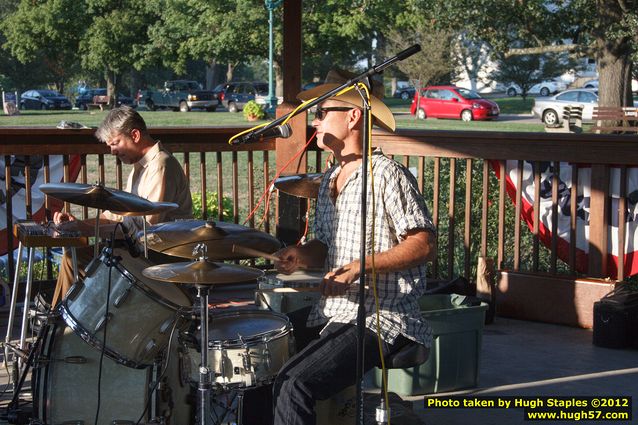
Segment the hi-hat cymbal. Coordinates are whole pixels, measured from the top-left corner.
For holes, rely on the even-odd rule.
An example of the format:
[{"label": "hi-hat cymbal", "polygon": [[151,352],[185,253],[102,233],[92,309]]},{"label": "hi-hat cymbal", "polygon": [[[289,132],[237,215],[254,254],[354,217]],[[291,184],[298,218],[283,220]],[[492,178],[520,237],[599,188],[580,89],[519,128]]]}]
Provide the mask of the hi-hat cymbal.
[{"label": "hi-hat cymbal", "polygon": [[102,210],[108,210],[123,215],[150,215],[178,207],[178,205],[173,203],[161,202],[155,203],[139,196],[131,193],[98,185],[93,185],[77,183],[46,183],[40,185],[39,189],[47,195],[62,201]]},{"label": "hi-hat cymbal", "polygon": [[323,173],[311,173],[309,174],[301,174],[281,177],[276,179],[274,183],[275,187],[281,191],[297,197],[308,198],[317,198],[321,181],[324,175]]},{"label": "hi-hat cymbal", "polygon": [[232,264],[218,263],[207,261],[182,262],[158,265],[149,267],[143,270],[143,275],[148,278],[160,281],[181,284],[204,285],[216,285],[245,282],[253,280],[263,276],[264,272],[258,269]]},{"label": "hi-hat cymbal", "polygon": [[172,222],[164,223],[152,226],[147,230],[147,245],[148,249],[168,255],[184,258],[196,258],[198,254],[193,254],[193,249],[202,242],[207,248],[207,258],[215,260],[229,260],[251,258],[255,257],[241,252],[233,252],[233,245],[239,245],[248,246],[260,251],[268,253],[274,252],[280,248],[280,243],[276,238],[269,234],[255,229],[232,223],[198,220],[180,220]]}]

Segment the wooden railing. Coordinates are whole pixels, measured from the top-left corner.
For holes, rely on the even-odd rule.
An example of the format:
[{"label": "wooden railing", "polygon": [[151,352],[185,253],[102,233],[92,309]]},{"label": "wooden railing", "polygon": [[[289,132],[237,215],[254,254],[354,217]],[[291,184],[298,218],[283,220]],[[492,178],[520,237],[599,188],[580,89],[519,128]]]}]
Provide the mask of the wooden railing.
[{"label": "wooden railing", "polygon": [[[626,219],[635,206],[628,170],[638,165],[638,140],[635,136],[582,134],[512,133],[400,130],[395,134],[374,131],[373,144],[412,169],[438,228],[438,256],[432,267],[433,276],[443,278],[464,276],[473,281],[478,257],[493,257],[499,270],[530,273],[539,276],[572,277],[583,276],[606,278],[615,267],[619,281],[627,276],[627,266],[624,261],[624,244],[619,244],[618,266],[611,267],[608,244],[616,237],[623,241],[627,232]],[[274,141],[237,146],[229,146],[226,140],[240,129],[234,128],[154,128],[151,134],[163,142],[182,161],[194,194],[202,194],[204,206],[207,192],[218,192],[218,216],[211,219],[221,219],[224,196],[232,201],[232,220],[241,224],[266,188],[265,182],[274,175],[277,147]],[[77,182],[98,182],[121,189],[127,168],[108,154],[107,147],[92,138],[92,130],[62,130],[35,128],[0,128],[0,154],[8,161],[11,155],[26,156],[26,162],[37,155],[64,155],[65,175],[69,176],[69,163],[72,155],[80,155],[82,168]],[[570,165],[570,180],[576,182],[583,168],[591,172],[591,195],[589,209],[589,229],[584,246],[575,215],[583,211],[581,195],[573,184],[571,189],[560,188],[559,178]],[[551,202],[552,220],[548,228],[555,229],[559,208],[570,216],[570,223],[561,239],[554,231],[543,246],[542,219],[539,214],[541,202]],[[518,218],[525,213],[522,200],[523,174],[534,183],[527,186],[533,208],[530,229]],[[309,171],[322,169],[326,154],[307,156]],[[496,177],[493,167],[503,176],[508,171],[515,189]],[[610,180],[621,180],[611,203]],[[265,231],[275,233],[267,216],[262,227]],[[30,180],[30,167],[25,166],[24,172],[28,188]],[[583,249],[589,251],[584,270],[581,253]],[[541,181],[541,170],[549,171],[550,179]],[[27,216],[32,213],[27,189],[26,204]],[[617,231],[610,233],[608,223],[617,224]],[[7,214],[7,227],[11,228],[12,214]],[[13,208],[7,196],[7,212]],[[254,219],[246,224],[255,225]]]}]

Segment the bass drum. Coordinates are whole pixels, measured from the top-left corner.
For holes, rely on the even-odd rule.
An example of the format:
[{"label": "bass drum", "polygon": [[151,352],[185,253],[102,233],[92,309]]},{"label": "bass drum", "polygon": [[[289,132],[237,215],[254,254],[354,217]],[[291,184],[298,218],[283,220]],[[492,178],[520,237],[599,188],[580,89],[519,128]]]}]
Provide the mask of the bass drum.
[{"label": "bass drum", "polygon": [[[48,325],[37,356],[32,375],[34,412],[44,424],[94,424],[100,399],[98,425],[107,425],[127,423],[135,424],[142,415],[149,397],[148,381],[150,382],[151,368],[141,369],[130,369],[106,357],[103,358],[102,370],[100,375],[100,361],[101,353],[86,343],[59,319]],[[147,422],[150,416],[145,413],[142,422]],[[101,383],[98,387],[101,374]]]}]

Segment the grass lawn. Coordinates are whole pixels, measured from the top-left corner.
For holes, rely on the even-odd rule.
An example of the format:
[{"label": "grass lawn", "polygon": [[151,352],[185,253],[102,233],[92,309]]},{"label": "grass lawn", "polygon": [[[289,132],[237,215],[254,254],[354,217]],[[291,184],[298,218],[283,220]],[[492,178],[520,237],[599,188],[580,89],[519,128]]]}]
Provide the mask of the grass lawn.
[{"label": "grass lawn", "polygon": [[[509,121],[504,123],[500,120],[484,122],[475,122],[465,123],[458,120],[416,120],[409,114],[410,102],[388,97],[385,101],[394,113],[399,128],[435,129],[440,130],[513,131],[544,131],[541,122],[536,123]],[[187,113],[168,111],[149,111],[142,108],[139,112],[150,127],[163,126],[244,126],[249,127],[255,124],[247,122],[241,113],[230,113],[223,109],[214,112],[192,111]],[[19,116],[0,116],[0,126],[47,126],[54,127],[61,121],[68,121],[77,122],[89,127],[97,127],[107,113],[106,111],[30,111],[22,111]],[[528,114],[534,101],[530,97],[525,101],[518,97],[516,98],[504,98],[494,99],[499,103],[503,114]]]}]

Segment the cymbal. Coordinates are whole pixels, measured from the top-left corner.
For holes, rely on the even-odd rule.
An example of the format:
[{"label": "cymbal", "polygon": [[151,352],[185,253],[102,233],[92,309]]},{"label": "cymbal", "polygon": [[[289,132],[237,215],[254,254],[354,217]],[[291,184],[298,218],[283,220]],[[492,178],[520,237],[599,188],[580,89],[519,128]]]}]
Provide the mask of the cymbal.
[{"label": "cymbal", "polygon": [[147,245],[148,249],[168,255],[184,258],[194,258],[198,255],[192,253],[195,246],[201,243],[205,244],[207,248],[207,258],[215,260],[228,260],[254,258],[254,256],[241,252],[233,252],[233,245],[244,245],[268,253],[274,252],[280,248],[280,242],[270,234],[238,224],[222,222],[198,220],[179,220],[172,222],[164,223],[152,226],[147,230]]},{"label": "cymbal", "polygon": [[275,187],[281,191],[297,197],[308,198],[317,198],[321,181],[324,175],[323,173],[311,173],[309,174],[302,174],[280,177],[276,179],[274,183]]},{"label": "cymbal", "polygon": [[161,202],[155,203],[139,196],[131,193],[98,185],[64,182],[66,183],[49,183],[41,184],[39,188],[42,192],[52,197],[62,201],[102,210],[108,210],[121,215],[149,215],[179,207],[173,203]]},{"label": "cymbal", "polygon": [[119,215],[128,216],[154,215],[178,208],[180,206],[176,203],[170,202],[155,202],[149,201],[152,205],[151,210],[144,212],[139,212],[119,211],[109,210],[112,212]]},{"label": "cymbal", "polygon": [[160,281],[181,284],[206,285],[216,285],[245,282],[253,280],[263,276],[264,272],[258,269],[232,264],[218,263],[207,261],[193,261],[191,262],[182,262],[165,264],[153,266],[144,269],[142,273],[146,277]]}]

